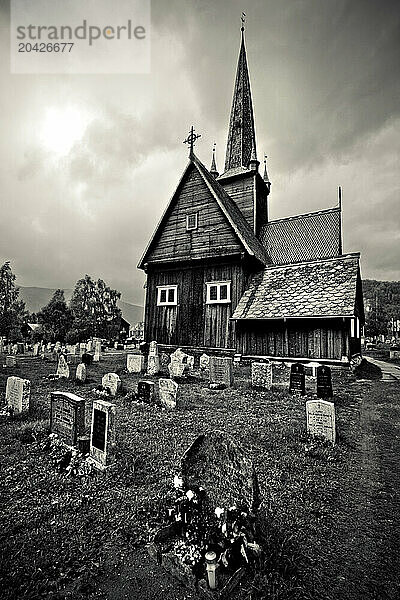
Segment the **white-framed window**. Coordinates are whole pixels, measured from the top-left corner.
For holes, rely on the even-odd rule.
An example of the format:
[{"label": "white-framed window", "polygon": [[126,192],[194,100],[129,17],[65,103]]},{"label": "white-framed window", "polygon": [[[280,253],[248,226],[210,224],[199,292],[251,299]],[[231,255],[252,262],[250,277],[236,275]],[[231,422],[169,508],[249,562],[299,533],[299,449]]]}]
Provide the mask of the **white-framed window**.
[{"label": "white-framed window", "polygon": [[221,281],[217,282],[206,282],[207,291],[206,302],[207,304],[226,303],[231,303],[231,281]]},{"label": "white-framed window", "polygon": [[169,285],[165,286],[157,286],[157,306],[170,306],[177,305],[177,285]]},{"label": "white-framed window", "polygon": [[186,215],[186,230],[189,231],[196,230],[198,227],[198,212]]}]

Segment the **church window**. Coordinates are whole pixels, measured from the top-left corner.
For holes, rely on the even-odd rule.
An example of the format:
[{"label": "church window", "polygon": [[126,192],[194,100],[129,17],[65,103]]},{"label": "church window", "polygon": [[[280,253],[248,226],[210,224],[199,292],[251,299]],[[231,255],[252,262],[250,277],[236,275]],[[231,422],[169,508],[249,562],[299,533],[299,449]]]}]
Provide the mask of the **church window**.
[{"label": "church window", "polygon": [[170,306],[177,305],[177,285],[169,285],[167,286],[157,286],[157,306]]},{"label": "church window", "polygon": [[189,231],[197,229],[198,225],[198,213],[193,213],[186,216],[186,230]]},{"label": "church window", "polygon": [[230,303],[231,299],[230,297],[231,293],[231,281],[225,281],[223,282],[210,282],[206,283],[207,289],[207,298],[206,300],[207,304],[220,303]]}]

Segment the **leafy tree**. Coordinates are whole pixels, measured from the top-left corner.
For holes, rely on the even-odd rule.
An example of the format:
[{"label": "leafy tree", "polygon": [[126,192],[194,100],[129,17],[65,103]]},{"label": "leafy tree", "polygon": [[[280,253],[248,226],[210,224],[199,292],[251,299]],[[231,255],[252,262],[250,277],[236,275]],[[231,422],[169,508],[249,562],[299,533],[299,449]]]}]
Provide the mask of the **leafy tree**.
[{"label": "leafy tree", "polygon": [[121,295],[118,291],[114,290],[107,286],[103,280],[99,279],[95,282],[89,275],[85,275],[85,277],[79,280],[76,284],[71,300],[70,307],[73,313],[74,319],[73,328],[79,332],[79,339],[82,340],[94,336],[110,339],[117,335],[120,327],[121,313],[117,303]]},{"label": "leafy tree", "polygon": [[42,338],[46,341],[64,341],[67,333],[71,328],[73,320],[72,312],[67,306],[64,295],[64,291],[60,289],[55,291],[53,296],[47,305],[41,309],[37,316],[38,321],[41,325]]},{"label": "leafy tree", "polygon": [[21,329],[27,317],[27,312],[25,309],[25,303],[19,299],[19,290],[15,285],[15,281],[16,277],[13,273],[10,266],[9,260],[0,267],[0,335],[6,336],[10,340],[22,339]]}]

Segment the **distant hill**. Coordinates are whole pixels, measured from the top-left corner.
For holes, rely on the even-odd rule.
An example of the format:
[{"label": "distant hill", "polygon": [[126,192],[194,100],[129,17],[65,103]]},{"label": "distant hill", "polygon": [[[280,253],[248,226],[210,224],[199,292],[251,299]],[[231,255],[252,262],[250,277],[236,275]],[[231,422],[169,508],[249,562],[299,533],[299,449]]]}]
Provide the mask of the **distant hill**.
[{"label": "distant hill", "polygon": [[[56,289],[43,288],[37,287],[27,287],[19,286],[20,294],[20,298],[25,302],[26,308],[30,313],[35,313],[41,310],[44,306],[48,304]],[[143,306],[135,305],[125,301],[120,300],[118,303],[120,310],[121,308],[123,318],[132,326],[143,320]],[[69,303],[72,295],[72,289],[66,289],[64,290],[66,302]]]}]

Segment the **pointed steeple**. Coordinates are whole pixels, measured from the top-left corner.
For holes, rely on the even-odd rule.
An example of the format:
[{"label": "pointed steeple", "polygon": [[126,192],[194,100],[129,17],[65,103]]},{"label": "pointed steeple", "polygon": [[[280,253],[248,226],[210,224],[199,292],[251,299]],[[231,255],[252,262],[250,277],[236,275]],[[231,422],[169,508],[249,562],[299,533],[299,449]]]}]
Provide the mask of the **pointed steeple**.
[{"label": "pointed steeple", "polygon": [[251,92],[244,37],[244,27],[242,26],[241,36],[242,36],[235,84],[230,119],[226,154],[225,171],[241,167],[248,168],[251,157],[253,145],[255,154],[256,150],[255,132]]},{"label": "pointed steeple", "polygon": [[212,161],[210,169],[210,174],[215,178],[217,178],[219,175],[218,171],[217,171],[215,154],[216,146],[215,142],[213,146]]},{"label": "pointed steeple", "polygon": [[269,180],[269,178],[267,170],[267,155],[264,155],[264,172],[263,179],[267,186],[268,190],[268,194],[269,194],[271,185],[271,183]]}]

